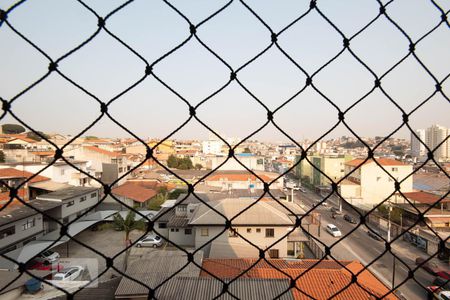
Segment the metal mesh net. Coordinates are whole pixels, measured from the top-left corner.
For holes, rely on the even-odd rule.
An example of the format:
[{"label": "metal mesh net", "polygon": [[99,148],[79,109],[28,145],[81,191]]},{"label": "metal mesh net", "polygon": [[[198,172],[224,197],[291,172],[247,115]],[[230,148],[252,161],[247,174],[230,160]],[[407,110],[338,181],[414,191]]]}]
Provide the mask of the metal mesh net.
[{"label": "metal mesh net", "polygon": [[[293,290],[298,291],[305,298],[315,298],[295,284],[325,260],[332,260],[353,274],[335,255],[334,251],[342,241],[364,226],[375,232],[368,222],[369,215],[385,204],[391,196],[400,195],[414,207],[412,203],[402,194],[401,185],[428,163],[432,161],[446,178],[450,178],[446,171],[434,157],[435,149],[429,149],[409,124],[411,117],[436,95],[441,95],[448,105],[449,99],[445,92],[444,86],[449,76],[435,76],[417,53],[422,43],[432,36],[436,30],[449,28],[448,13],[435,1],[428,1],[439,17],[433,20],[434,26],[417,38],[413,38],[389,15],[389,9],[396,1],[374,1],[378,7],[374,18],[367,20],[364,26],[356,29],[354,35],[346,35],[326,13],[326,5],[313,0],[298,17],[277,32],[245,1],[230,1],[196,24],[170,1],[161,1],[184,23],[188,33],[177,45],[153,61],[149,61],[110,28],[117,15],[127,13],[127,7],[138,1],[127,1],[103,16],[88,4],[80,0],[74,2],[98,20],[97,26],[92,34],[86,36],[84,41],[60,56],[52,56],[32,40],[34,36],[27,36],[14,26],[14,13],[27,9],[26,1],[19,1],[13,5],[0,11],[0,31],[8,28],[32,50],[40,54],[48,64],[48,70],[14,96],[7,98],[0,94],[3,112],[0,121],[8,116],[39,136],[56,149],[53,159],[47,166],[55,164],[57,160],[61,160],[101,185],[104,193],[98,204],[67,224],[52,219],[61,225],[60,239],[49,245],[48,250],[65,237],[104,258],[106,266],[93,281],[99,278],[110,269],[146,288],[149,298],[154,298],[158,290],[189,265],[193,264],[221,283],[221,291],[216,297],[226,296],[237,297],[230,288],[232,283],[242,278],[256,265],[264,262],[290,280],[289,286],[276,297],[282,297]],[[261,249],[238,232],[234,232],[259,251],[259,257],[237,276],[229,280],[225,280],[206,270],[194,258],[198,251],[202,251],[205,245],[191,252],[171,241],[174,247],[186,254],[186,265],[157,285],[150,286],[138,278],[128,275],[115,265],[115,259],[135,245],[137,241],[113,256],[109,257],[68,233],[69,226],[93,211],[109,196],[128,209],[134,211],[148,222],[148,230],[158,231],[155,225],[158,220],[149,218],[111,193],[112,187],[125,177],[145,164],[147,160],[152,160],[187,186],[188,193],[185,198],[194,197],[223,218],[223,228],[219,234],[211,238],[210,243],[232,228],[233,221],[265,197],[271,197],[288,211],[295,215],[287,206],[272,194],[271,187],[276,181],[291,171],[304,161],[308,161],[314,169],[331,182],[331,190],[302,216],[297,217],[291,230],[265,249]],[[357,168],[338,181],[334,180],[314,164],[308,155],[316,144],[339,126],[344,126],[367,150],[367,156],[359,166],[374,158],[375,151],[400,130],[405,128],[425,145],[428,158],[407,177],[399,181],[379,161],[373,160],[392,180],[393,190],[391,195],[372,209],[364,212],[354,209],[359,218],[357,226],[329,246],[315,235],[310,234],[304,223],[322,203],[335,196],[346,202],[339,193],[339,184],[356,172]],[[15,107],[22,98],[48,79],[50,75],[57,76],[98,104],[98,114],[94,121],[80,131],[65,146],[59,147],[15,112]],[[103,119],[108,119],[141,143],[146,149],[145,159],[112,183],[106,184],[80,168],[64,155],[66,148],[78,138],[84,135]],[[142,67],[137,80],[111,99],[103,99],[88,90],[61,69],[61,65],[97,39],[102,32],[126,49],[127,53],[137,59]],[[145,82],[152,80],[174,95],[186,107],[186,120],[152,147],[110,112],[110,106]],[[193,184],[157,160],[155,149],[189,124],[196,121],[228,146],[228,158]],[[190,41],[194,41],[210,54],[227,69],[228,79],[218,88],[196,104],[180,93],[159,75],[155,68],[176,52],[185,47]],[[230,9],[232,4],[242,10],[262,26],[266,38],[266,47],[238,67],[234,67],[216,52],[214,46],[204,41],[198,29],[206,27],[221,14]],[[215,172],[230,159],[234,159],[250,173],[264,183],[264,193],[248,207],[230,220],[196,194],[196,188],[200,182]],[[424,264],[438,254],[432,255],[420,265],[411,267],[397,254],[392,250],[391,244],[402,238],[423,219],[430,208],[424,211],[417,210],[420,220],[405,227],[396,237],[389,241],[383,238],[386,249],[356,273],[345,287],[332,294],[330,298],[338,298],[352,285],[358,285],[375,298],[386,298],[410,280],[425,289],[424,283],[416,279],[416,272]],[[224,92],[233,82],[252,99],[254,105],[260,107],[265,113],[265,122],[233,146],[197,114],[200,108],[213,101],[215,96]],[[236,148],[271,124],[280,134],[301,149],[301,157],[294,165],[274,180],[267,182],[241,162],[236,154]],[[273,110],[245,84],[240,75],[269,51],[276,51],[284,57],[306,78],[297,91]],[[302,21],[313,13],[332,28],[342,43],[337,52],[313,72],[308,72],[278,41],[293,27],[302,25]],[[319,94],[334,111],[336,117],[331,126],[306,148],[297,142],[277,121],[277,112],[311,89]],[[349,55],[370,74],[373,84],[364,94],[345,110],[315,83],[315,79],[344,54]],[[373,145],[369,145],[348,122],[347,117],[360,104],[376,92],[384,96],[401,114],[400,125]],[[403,55],[384,72],[376,72],[352,47],[352,43],[367,32],[379,20],[387,21],[392,31],[399,33],[408,46]],[[299,228],[308,234],[317,248],[323,249],[324,255],[298,276],[292,276],[268,259],[268,249]],[[389,80],[389,75],[408,59],[414,60],[419,68],[424,70],[434,85],[432,92],[411,110],[404,109],[384,87],[384,82]],[[396,261],[407,269],[407,277],[391,286],[386,295],[376,295],[369,289],[358,282],[358,277],[375,264],[382,257],[389,254],[394,256]],[[4,182],[10,194],[10,199],[0,210],[6,209],[10,203],[16,200],[39,213],[46,214],[20,197],[18,191],[43,170],[18,186],[9,186]],[[1,256],[18,264],[19,276],[24,273],[36,278],[26,267],[24,263],[14,261],[6,255]],[[446,242],[430,226],[426,225],[444,247]],[[71,298],[81,291],[69,292],[58,286],[54,286]],[[0,289],[4,290],[14,283],[15,279]],[[438,202],[448,196],[447,190]],[[183,198],[173,209],[182,204]]]}]

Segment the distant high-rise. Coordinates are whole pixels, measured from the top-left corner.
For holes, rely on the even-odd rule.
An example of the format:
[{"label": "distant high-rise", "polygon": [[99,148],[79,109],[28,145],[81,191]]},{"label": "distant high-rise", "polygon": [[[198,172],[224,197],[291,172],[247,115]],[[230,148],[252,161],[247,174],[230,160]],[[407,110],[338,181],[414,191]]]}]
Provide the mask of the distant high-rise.
[{"label": "distant high-rise", "polygon": [[445,127],[438,125],[433,125],[426,129],[425,136],[426,143],[428,147],[432,150],[437,148],[434,152],[434,158],[441,161],[444,160],[448,160],[450,157],[450,141],[446,139],[449,134],[449,129]]},{"label": "distant high-rise", "polygon": [[[424,129],[417,129],[419,130],[415,130],[415,135],[416,133],[417,137],[412,133],[411,134],[411,156],[417,158],[419,158],[425,155],[426,151],[425,145],[423,143],[426,143],[426,130]],[[422,142],[422,144],[419,140],[419,138]]]}]

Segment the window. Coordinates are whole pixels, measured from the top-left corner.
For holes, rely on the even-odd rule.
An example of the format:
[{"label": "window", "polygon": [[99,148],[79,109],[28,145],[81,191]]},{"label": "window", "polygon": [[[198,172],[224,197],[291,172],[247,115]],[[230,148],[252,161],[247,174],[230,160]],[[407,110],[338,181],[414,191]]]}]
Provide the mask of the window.
[{"label": "window", "polygon": [[121,167],[119,167],[119,173],[122,173],[123,172],[123,168]]},{"label": "window", "polygon": [[89,196],[92,198],[95,198],[97,195],[97,193],[93,193]]},{"label": "window", "polygon": [[261,233],[261,228],[256,228],[256,233]]},{"label": "window", "polygon": [[247,231],[246,229],[247,233],[251,233],[252,229],[251,231],[251,228],[247,228]]},{"label": "window", "polygon": [[189,211],[190,213],[194,213],[195,209],[190,209]]},{"label": "window", "polygon": [[22,226],[23,230],[26,230],[35,226],[35,218],[31,219],[28,219]]},{"label": "window", "polygon": [[390,169],[394,172],[397,172],[398,170],[398,168],[397,167],[393,167]]},{"label": "window", "polygon": [[272,258],[279,258],[279,250],[277,249],[269,249],[269,257]]},{"label": "window", "polygon": [[209,236],[208,228],[202,228],[201,231],[201,236]]},{"label": "window", "polygon": [[272,228],[266,228],[265,233],[265,237],[274,237],[274,229]]},{"label": "window", "polygon": [[229,231],[229,235],[227,236],[232,237],[238,237],[238,233],[236,232],[239,231],[235,228],[230,228]]},{"label": "window", "polygon": [[176,227],[175,232],[179,232],[179,229],[177,228]]},{"label": "window", "polygon": [[163,229],[167,228],[167,223],[158,223],[158,228],[163,228]]},{"label": "window", "polygon": [[382,177],[376,177],[376,179],[378,182],[381,178]]},{"label": "window", "polygon": [[393,181],[391,177],[388,177],[388,181],[391,182]]},{"label": "window", "polygon": [[171,228],[170,231],[173,232],[174,232],[174,228]]},{"label": "window", "polygon": [[63,169],[60,170],[60,175],[64,175],[65,174],[65,170]]},{"label": "window", "polygon": [[192,229],[190,228],[184,230],[185,235],[191,235],[192,233]]},{"label": "window", "polygon": [[0,230],[0,239],[2,239],[15,234],[15,226],[11,226],[2,230]]},{"label": "window", "polygon": [[66,207],[69,207],[74,205],[74,201],[69,201],[68,203],[67,201]]},{"label": "window", "polygon": [[82,196],[80,199],[80,202],[82,202],[86,201],[87,197],[86,199],[86,196]]}]

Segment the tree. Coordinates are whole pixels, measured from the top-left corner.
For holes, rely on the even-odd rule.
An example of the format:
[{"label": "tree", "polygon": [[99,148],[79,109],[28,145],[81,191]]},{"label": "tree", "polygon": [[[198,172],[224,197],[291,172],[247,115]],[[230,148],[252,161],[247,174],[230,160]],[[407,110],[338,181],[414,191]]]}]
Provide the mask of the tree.
[{"label": "tree", "polygon": [[2,126],[2,130],[4,134],[19,134],[25,132],[25,128],[23,126],[16,124],[5,124],[3,125]]},{"label": "tree", "polygon": [[[42,140],[41,136],[40,136],[37,134],[31,131],[27,133],[26,137],[32,139],[36,141],[40,141]],[[46,138],[48,138],[46,134],[40,131],[36,131],[40,134]]]},{"label": "tree", "polygon": [[4,152],[0,150],[0,163],[4,163],[5,161],[5,157]]},{"label": "tree", "polygon": [[136,214],[133,210],[129,210],[125,219],[118,213],[117,212],[114,216],[114,224],[117,229],[125,232],[125,241],[129,241],[129,236],[131,231],[136,230],[145,230],[145,224],[144,219],[141,219],[137,221],[135,219]]},{"label": "tree", "polygon": [[201,170],[203,167],[201,164],[197,163],[196,163],[194,167],[196,170]]},{"label": "tree", "polygon": [[246,147],[243,152],[244,153],[252,153],[250,149],[247,147]]},{"label": "tree", "polygon": [[173,156],[175,155],[171,155],[168,157],[167,164],[169,168],[177,168],[178,166],[178,161],[177,157]]},{"label": "tree", "polygon": [[157,211],[161,209],[161,205],[168,199],[168,194],[167,189],[161,189],[159,193],[149,201],[148,202],[147,207],[150,211],[151,210]]}]

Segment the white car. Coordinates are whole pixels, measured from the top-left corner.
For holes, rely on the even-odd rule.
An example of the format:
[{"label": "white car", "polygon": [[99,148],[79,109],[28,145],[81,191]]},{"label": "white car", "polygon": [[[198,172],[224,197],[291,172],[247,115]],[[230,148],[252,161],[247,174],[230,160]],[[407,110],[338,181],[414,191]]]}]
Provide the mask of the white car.
[{"label": "white car", "polygon": [[342,234],[340,231],[335,225],[331,224],[327,224],[326,228],[327,232],[331,234],[331,235],[335,237],[339,237],[343,235]]},{"label": "white car", "polygon": [[38,255],[36,258],[37,261],[44,263],[53,263],[57,261],[60,257],[59,253],[50,250],[46,250]]},{"label": "white car", "polygon": [[57,273],[53,276],[53,280],[66,281],[72,281],[77,279],[83,273],[84,269],[82,266],[70,266],[72,267],[68,267],[61,271]]},{"label": "white car", "polygon": [[161,238],[162,237],[156,236],[158,235],[154,235],[152,236],[147,236],[143,238],[136,243],[136,247],[153,247],[155,248],[161,246],[163,242]]}]

